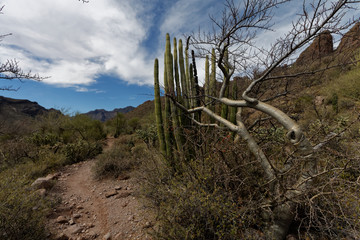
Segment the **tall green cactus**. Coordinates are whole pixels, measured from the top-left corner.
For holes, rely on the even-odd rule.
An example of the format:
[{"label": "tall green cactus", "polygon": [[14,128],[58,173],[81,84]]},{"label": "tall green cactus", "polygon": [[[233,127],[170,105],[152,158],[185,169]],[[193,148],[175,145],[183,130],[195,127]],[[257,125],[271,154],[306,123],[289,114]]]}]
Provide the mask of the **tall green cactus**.
[{"label": "tall green cactus", "polygon": [[189,107],[189,102],[188,95],[189,97],[187,82],[187,78],[185,68],[184,58],[183,51],[183,46],[181,38],[179,41],[178,52],[179,50],[179,61],[181,80],[181,86],[183,99],[184,105],[188,110]]},{"label": "tall green cactus", "polygon": [[[173,140],[173,136],[171,131],[172,127],[171,120],[171,114],[170,99],[166,97],[165,100],[165,116],[164,127],[164,131],[166,150],[166,158],[170,164],[171,165],[172,165],[173,157],[173,150],[172,152],[173,144],[172,146]],[[166,66],[166,62],[164,62],[164,75],[165,95],[169,94],[169,88],[168,84]],[[166,59],[166,53],[163,58]]]},{"label": "tall green cactus", "polygon": [[[216,60],[215,49],[212,49],[211,60],[211,72],[210,76],[209,91],[209,95],[215,97],[216,97]],[[210,110],[214,112],[215,112],[215,105],[213,104],[212,103],[209,107]],[[211,117],[210,122],[213,123],[214,121],[213,117],[212,119]]]},{"label": "tall green cactus", "polygon": [[[169,95],[173,98],[175,98],[174,83],[173,61],[173,57],[171,53],[171,49],[170,36],[168,33],[166,36],[165,58],[167,76],[167,80],[169,89]],[[179,152],[183,152],[183,141],[181,131],[181,127],[178,114],[178,110],[174,103],[172,101],[170,105],[171,107],[171,112],[173,123],[175,139],[176,145]]]},{"label": "tall green cactus", "polygon": [[[225,119],[228,119],[228,110],[229,108],[227,104],[222,104],[221,109],[221,117]],[[228,61],[228,51],[226,50],[224,55],[225,69],[228,73],[229,72]],[[228,98],[229,96],[229,86],[226,86],[225,92],[223,97]],[[225,80],[225,75],[224,77],[224,82]]]},{"label": "tall green cactus", "polygon": [[176,89],[177,101],[182,104],[183,103],[182,100],[181,91],[179,75],[178,59],[177,48],[177,41],[175,37],[173,40],[173,48],[174,48],[173,52],[174,62],[173,60],[174,72],[174,77]]},{"label": "tall green cactus", "polygon": [[[236,126],[236,117],[237,107],[230,107],[230,112],[229,121],[235,124]],[[235,77],[233,81],[232,92],[232,99],[236,100],[237,98],[237,93],[238,91],[236,78]]]}]

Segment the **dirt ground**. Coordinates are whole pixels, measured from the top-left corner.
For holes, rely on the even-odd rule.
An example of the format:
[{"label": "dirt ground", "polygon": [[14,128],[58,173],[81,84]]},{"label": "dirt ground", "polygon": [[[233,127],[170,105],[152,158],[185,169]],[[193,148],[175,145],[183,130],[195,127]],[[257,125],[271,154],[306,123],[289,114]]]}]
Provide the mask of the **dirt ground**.
[{"label": "dirt ground", "polygon": [[[93,239],[122,240],[132,239],[151,240],[150,233],[153,227],[153,222],[150,214],[141,204],[134,193],[137,187],[137,182],[128,175],[124,175],[116,180],[109,179],[98,181],[94,179],[91,169],[95,161],[90,160],[65,167],[58,175],[58,179],[56,182],[51,194],[62,202],[54,208],[52,213],[48,218],[48,228],[51,233],[50,238],[60,240],[64,239],[81,240]],[[112,145],[111,139],[108,143],[108,148]]]}]

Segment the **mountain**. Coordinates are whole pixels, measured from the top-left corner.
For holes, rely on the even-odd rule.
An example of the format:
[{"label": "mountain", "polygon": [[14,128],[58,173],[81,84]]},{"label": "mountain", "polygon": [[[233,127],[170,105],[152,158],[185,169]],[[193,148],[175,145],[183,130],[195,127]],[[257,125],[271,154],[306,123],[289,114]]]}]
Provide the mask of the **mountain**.
[{"label": "mountain", "polygon": [[24,132],[31,131],[31,125],[36,121],[36,117],[45,113],[52,112],[52,111],[57,112],[61,114],[60,111],[53,109],[47,109],[41,106],[37,102],[33,102],[28,100],[14,99],[0,96],[0,135],[5,134],[19,132]]},{"label": "mountain", "polygon": [[128,107],[122,108],[117,108],[111,111],[107,111],[103,109],[96,109],[96,110],[85,113],[84,114],[95,120],[98,120],[104,122],[111,119],[111,118],[115,117],[117,113],[123,113],[123,114],[127,113],[131,111],[136,108],[129,106]]},{"label": "mountain", "polygon": [[39,115],[42,114],[46,113],[50,111],[56,111],[58,110],[51,109],[47,109],[41,106],[36,102],[34,102],[27,100],[16,99],[8,98],[1,96],[0,97],[0,119],[3,120],[19,120],[23,118],[34,118]]}]

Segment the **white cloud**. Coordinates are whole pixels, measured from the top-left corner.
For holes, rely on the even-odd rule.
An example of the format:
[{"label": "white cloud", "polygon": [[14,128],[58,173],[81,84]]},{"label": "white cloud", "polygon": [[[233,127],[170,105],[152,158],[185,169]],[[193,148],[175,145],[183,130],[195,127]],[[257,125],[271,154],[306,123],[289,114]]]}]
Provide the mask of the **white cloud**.
[{"label": "white cloud", "polygon": [[74,0],[39,0],[35,1],[21,0],[6,0],[2,2],[5,6],[0,23],[1,33],[12,33],[13,35],[4,39],[0,48],[1,52],[0,61],[15,58],[20,61],[20,65],[25,69],[29,69],[42,75],[52,77],[44,80],[45,83],[66,87],[81,85],[92,85],[100,74],[111,74],[117,76],[126,82],[138,84],[152,84],[152,64],[146,59],[148,54],[140,45],[147,35],[147,26],[138,16],[142,12],[137,12],[138,8],[133,8],[130,4],[134,2],[130,0],[119,1],[111,0],[95,0],[86,5]]}]

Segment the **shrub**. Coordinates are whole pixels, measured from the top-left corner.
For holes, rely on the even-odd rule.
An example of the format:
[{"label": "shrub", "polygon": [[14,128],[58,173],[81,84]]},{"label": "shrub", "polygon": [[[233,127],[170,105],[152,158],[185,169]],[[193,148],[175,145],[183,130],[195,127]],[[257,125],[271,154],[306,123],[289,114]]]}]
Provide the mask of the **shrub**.
[{"label": "shrub", "polygon": [[27,180],[20,175],[21,174],[15,176],[10,172],[6,174],[4,172],[0,177],[0,203],[0,233],[1,239],[14,240],[31,240],[35,239],[39,240],[46,239],[45,220],[45,215],[48,203],[38,195],[27,190],[28,186]]},{"label": "shrub", "polygon": [[65,155],[67,159],[67,164],[76,163],[94,157],[102,152],[102,148],[100,144],[96,142],[87,142],[82,140],[78,140],[78,141],[74,143],[70,143],[64,146],[63,150],[62,150]]}]

